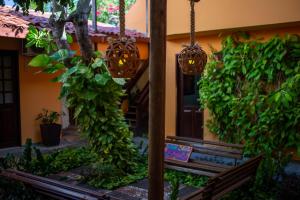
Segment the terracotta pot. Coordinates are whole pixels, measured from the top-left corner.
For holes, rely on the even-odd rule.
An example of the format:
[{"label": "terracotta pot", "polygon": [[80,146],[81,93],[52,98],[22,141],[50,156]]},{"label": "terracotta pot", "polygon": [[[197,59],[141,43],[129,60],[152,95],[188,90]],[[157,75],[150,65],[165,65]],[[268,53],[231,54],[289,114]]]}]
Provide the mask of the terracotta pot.
[{"label": "terracotta pot", "polygon": [[42,141],[44,145],[49,146],[56,146],[60,144],[61,129],[61,125],[59,124],[42,124],[40,125]]}]

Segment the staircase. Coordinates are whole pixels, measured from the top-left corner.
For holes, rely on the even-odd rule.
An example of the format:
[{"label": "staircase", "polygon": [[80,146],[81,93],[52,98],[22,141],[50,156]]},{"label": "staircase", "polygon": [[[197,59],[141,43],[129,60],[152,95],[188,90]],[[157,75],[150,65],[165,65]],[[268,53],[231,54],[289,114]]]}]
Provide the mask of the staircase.
[{"label": "staircase", "polygon": [[[148,79],[142,89],[137,89],[133,95],[132,92],[138,83],[142,76],[146,71],[148,67],[148,61],[144,61],[141,65],[136,76],[129,81],[126,85],[126,92],[129,103],[127,111],[125,114],[125,118],[127,123],[128,123],[130,129],[134,132],[135,136],[142,136],[142,135],[147,133],[148,131],[148,115],[149,93],[149,83]],[[145,81],[145,77],[143,77],[144,79]]]},{"label": "staircase", "polygon": [[125,114],[125,119],[128,124],[131,131],[135,132],[136,128],[137,116],[137,109],[136,105],[131,105],[128,107],[128,111]]}]

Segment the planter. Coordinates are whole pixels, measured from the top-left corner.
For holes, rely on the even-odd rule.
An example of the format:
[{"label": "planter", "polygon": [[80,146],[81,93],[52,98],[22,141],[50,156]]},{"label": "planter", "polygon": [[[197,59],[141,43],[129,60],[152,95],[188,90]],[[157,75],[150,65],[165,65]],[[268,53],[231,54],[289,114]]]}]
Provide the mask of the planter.
[{"label": "planter", "polygon": [[61,125],[59,124],[42,124],[40,125],[42,141],[44,145],[49,146],[55,146],[59,145],[60,141],[61,129]]}]

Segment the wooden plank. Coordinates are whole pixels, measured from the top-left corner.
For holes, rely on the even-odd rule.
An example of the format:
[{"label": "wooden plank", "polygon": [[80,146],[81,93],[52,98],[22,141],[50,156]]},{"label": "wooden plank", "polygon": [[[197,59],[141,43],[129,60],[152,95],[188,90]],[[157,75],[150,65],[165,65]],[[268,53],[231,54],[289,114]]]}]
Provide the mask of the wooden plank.
[{"label": "wooden plank", "polygon": [[217,156],[223,157],[227,157],[237,159],[241,159],[242,157],[242,155],[233,154],[220,152],[216,152],[212,150],[204,149],[200,149],[196,147],[194,147],[193,150],[195,152],[205,154]]},{"label": "wooden plank", "polygon": [[70,198],[76,200],[84,199],[91,200],[96,200],[100,198],[90,196],[85,194],[81,194],[81,193],[69,190],[56,186],[52,185],[36,180],[31,179],[26,177],[24,177],[8,172],[2,172],[1,175],[6,177],[12,179],[23,182],[23,183],[28,184],[37,189],[54,194],[55,196],[57,195],[63,197]]},{"label": "wooden plank", "polygon": [[217,167],[225,169],[229,169],[233,167],[232,166],[220,164],[212,162],[204,161],[201,160],[201,161],[197,159],[190,159],[190,162],[195,163],[206,165],[211,166]]},{"label": "wooden plank", "polygon": [[175,136],[167,136],[168,139],[179,140],[194,142],[199,143],[215,145],[219,146],[230,147],[234,148],[243,149],[244,147],[244,145],[239,144],[235,144],[220,142],[211,141],[198,139],[192,138],[183,137]]},{"label": "wooden plank", "polygon": [[150,3],[150,54],[149,82],[150,86],[149,111],[149,152],[148,157],[149,173],[149,179],[148,200],[163,200],[164,192],[164,180],[163,176],[164,164],[165,120],[165,93],[166,61],[166,24],[167,0],[151,0]]},{"label": "wooden plank", "polygon": [[209,199],[219,199],[225,194],[237,188],[242,185],[251,180],[251,178],[255,176],[257,169],[262,158],[262,155],[260,155],[251,159],[250,159],[241,165],[230,169],[223,172],[209,180],[208,184],[205,187],[198,190],[193,193],[182,198],[182,199],[186,200]]},{"label": "wooden plank", "polygon": [[105,194],[103,193],[102,193],[84,188],[73,185],[71,185],[54,180],[47,178],[34,175],[28,173],[15,170],[9,169],[8,168],[7,172],[13,173],[21,177],[30,178],[28,179],[39,181],[59,187],[77,192],[84,193],[97,197],[101,197]]},{"label": "wooden plank", "polygon": [[206,171],[203,171],[198,169],[194,169],[188,168],[177,166],[165,164],[165,168],[174,170],[183,172],[190,173],[198,175],[206,176],[211,177],[213,177],[217,175],[218,174]]},{"label": "wooden plank", "polygon": [[206,171],[219,173],[225,171],[226,169],[214,166],[207,165],[203,164],[193,163],[188,163],[172,160],[165,160],[165,163],[171,165],[179,166],[187,168],[202,170],[204,170]]},{"label": "wooden plank", "polygon": [[225,171],[220,174],[219,174],[218,178],[221,179],[223,179],[227,177],[232,176],[233,173],[237,173],[245,169],[245,168],[247,169],[249,167],[259,165],[260,162],[262,158],[262,155],[259,155],[259,156],[252,158],[248,160],[244,163],[238,166],[236,166],[234,171],[230,170]]},{"label": "wooden plank", "polygon": [[204,144],[201,144],[193,142],[188,141],[174,140],[166,139],[166,142],[171,143],[186,145],[187,145],[197,148],[202,149],[206,149],[214,151],[230,153],[240,155],[244,154],[243,153],[243,151],[235,149],[231,149],[219,147],[204,146]]},{"label": "wooden plank", "polygon": [[235,183],[229,187],[228,187],[217,194],[214,194],[212,198],[212,200],[217,200],[221,198],[222,196],[229,192],[230,192],[244,184],[250,181],[252,177],[247,177],[243,179],[242,179],[239,181]]}]

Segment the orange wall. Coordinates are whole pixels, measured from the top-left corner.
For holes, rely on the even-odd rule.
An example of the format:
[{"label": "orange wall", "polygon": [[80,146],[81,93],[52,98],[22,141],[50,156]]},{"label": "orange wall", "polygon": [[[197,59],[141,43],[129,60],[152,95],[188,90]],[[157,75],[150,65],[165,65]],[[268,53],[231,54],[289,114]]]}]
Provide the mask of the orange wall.
[{"label": "orange wall", "polygon": [[[257,26],[264,26],[274,24],[300,23],[300,11],[299,13],[300,4],[300,0],[202,0],[195,5],[196,19],[196,32],[203,32],[228,29],[233,29]],[[190,31],[190,6],[188,0],[169,0],[167,7],[167,36],[187,33]],[[128,28],[135,29],[144,32],[146,31],[146,0],[137,0],[136,4],[132,6],[126,16],[126,23]]]},{"label": "orange wall", "polygon": [[39,142],[41,139],[40,134],[39,123],[35,119],[37,114],[41,112],[43,108],[54,111],[61,112],[61,103],[58,98],[60,93],[60,84],[51,82],[49,81],[56,76],[42,73],[36,74],[39,69],[29,68],[26,63],[30,61],[30,59],[23,56],[19,56],[21,61],[19,70],[20,78],[20,93],[21,115],[22,139],[22,143],[26,142],[26,138],[32,138],[34,142]]},{"label": "orange wall", "polygon": [[[175,65],[176,67],[175,58],[175,54],[181,51],[183,44],[188,44],[189,41],[187,37],[186,39],[172,40],[167,41],[167,59],[166,66],[167,64],[166,75],[166,84],[169,90],[166,90],[166,118],[165,116],[166,125],[165,127],[166,135],[175,135],[176,131],[176,74]],[[267,39],[277,34],[284,35],[287,33],[295,33],[300,34],[300,25],[292,28],[286,28],[276,29],[255,31],[249,32],[253,37],[259,38],[263,37],[263,38]],[[197,38],[197,42],[202,46],[205,51],[209,54],[211,53],[209,47],[210,45],[216,49],[221,49],[221,42],[222,38],[218,37],[218,34],[214,35],[208,36],[202,36]],[[204,135],[204,139],[213,140],[217,139],[215,135],[214,135],[208,130],[206,126],[204,126]],[[204,125],[209,118],[209,111],[205,109],[204,114]]]},{"label": "orange wall", "polygon": [[[19,79],[20,101],[21,135],[21,140],[23,145],[27,138],[32,138],[33,142],[40,142],[41,140],[39,127],[39,123],[35,119],[37,115],[41,112],[43,108],[56,111],[61,113],[62,107],[62,102],[58,99],[60,92],[60,84],[51,82],[49,81],[56,76],[42,73],[36,73],[40,69],[28,67],[28,63],[31,59],[30,57],[26,57],[22,55],[22,50],[21,40],[17,39],[7,38],[0,38],[0,49],[5,50],[15,50],[19,52]],[[138,47],[140,51],[141,59],[148,59],[148,43],[138,43]],[[105,51],[108,45],[104,43],[99,43],[98,47],[100,51]],[[77,44],[73,44],[71,49],[77,50],[79,49]]]},{"label": "orange wall", "polygon": [[5,50],[14,50],[19,51],[19,80],[20,102],[21,133],[21,140],[23,145],[27,138],[32,138],[34,142],[40,142],[40,135],[39,126],[35,119],[36,117],[41,111],[44,108],[61,112],[61,104],[58,98],[60,91],[60,85],[57,83],[53,83],[49,81],[54,75],[39,74],[35,74],[37,69],[30,68],[26,65],[30,60],[30,58],[22,56],[21,49],[21,40],[8,38],[0,38],[0,49]]}]

